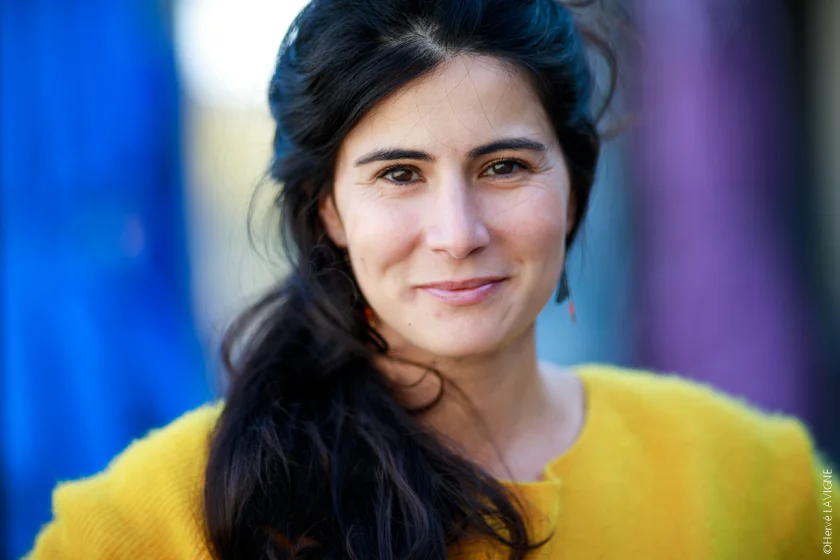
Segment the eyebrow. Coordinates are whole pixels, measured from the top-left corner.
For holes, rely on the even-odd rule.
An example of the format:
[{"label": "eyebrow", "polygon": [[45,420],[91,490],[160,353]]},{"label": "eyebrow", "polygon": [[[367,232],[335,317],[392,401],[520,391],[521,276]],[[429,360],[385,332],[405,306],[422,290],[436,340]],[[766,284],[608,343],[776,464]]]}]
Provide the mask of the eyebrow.
[{"label": "eyebrow", "polygon": [[[544,153],[548,150],[544,144],[530,139],[518,137],[519,138],[506,138],[476,147],[469,151],[468,158],[473,159],[499,151],[507,150],[530,151]],[[359,166],[378,161],[390,161],[404,159],[411,159],[432,162],[436,159],[426,152],[396,147],[376,150],[368,153],[355,161],[354,166]]]}]

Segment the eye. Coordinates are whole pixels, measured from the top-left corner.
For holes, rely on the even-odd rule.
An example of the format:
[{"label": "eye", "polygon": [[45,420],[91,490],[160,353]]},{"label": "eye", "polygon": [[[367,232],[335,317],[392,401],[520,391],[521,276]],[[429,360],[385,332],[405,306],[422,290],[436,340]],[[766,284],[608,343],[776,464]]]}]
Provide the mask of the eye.
[{"label": "eye", "polygon": [[511,159],[506,159],[504,160],[499,160],[491,163],[484,172],[484,175],[495,176],[509,176],[515,174],[518,167],[521,171],[528,168],[520,161]]},{"label": "eye", "polygon": [[416,180],[419,176],[415,169],[405,166],[395,166],[386,169],[378,175],[378,178],[384,178],[393,183],[398,184],[408,184]]}]

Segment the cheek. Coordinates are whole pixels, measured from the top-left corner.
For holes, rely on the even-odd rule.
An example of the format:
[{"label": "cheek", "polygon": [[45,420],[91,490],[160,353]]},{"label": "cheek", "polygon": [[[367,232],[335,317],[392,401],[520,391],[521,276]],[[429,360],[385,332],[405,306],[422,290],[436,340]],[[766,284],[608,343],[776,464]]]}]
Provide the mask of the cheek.
[{"label": "cheek", "polygon": [[514,255],[518,255],[529,260],[539,260],[547,263],[555,259],[562,258],[566,223],[566,204],[563,192],[555,187],[536,186],[523,189],[500,204],[494,213],[496,217],[494,225],[500,239]]},{"label": "cheek", "polygon": [[418,214],[411,205],[385,198],[369,198],[352,204],[353,211],[347,226],[347,238],[357,278],[363,291],[367,295],[382,289],[383,275],[399,263],[408,260],[414,248],[420,223]]}]

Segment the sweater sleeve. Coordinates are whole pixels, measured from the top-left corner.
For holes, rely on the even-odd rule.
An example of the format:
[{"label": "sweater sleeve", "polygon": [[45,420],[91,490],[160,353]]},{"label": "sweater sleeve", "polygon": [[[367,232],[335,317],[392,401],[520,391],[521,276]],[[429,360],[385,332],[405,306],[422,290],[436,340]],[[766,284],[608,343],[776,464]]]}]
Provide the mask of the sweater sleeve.
[{"label": "sweater sleeve", "polygon": [[63,560],[207,558],[201,519],[201,491],[206,458],[208,437],[219,411],[219,406],[205,406],[183,416],[168,426],[132,443],[126,450],[114,459],[105,471],[90,478],[59,484],[53,494],[53,520],[43,527],[36,540],[34,547],[24,560]]},{"label": "sweater sleeve", "polygon": [[[832,511],[824,512],[834,508],[832,481],[834,470],[831,464],[815,445],[811,436],[807,429],[799,420],[789,419],[783,428],[793,442],[791,448],[796,453],[790,455],[790,461],[781,466],[785,470],[778,475],[794,481],[787,495],[781,495],[777,498],[788,503],[792,516],[790,530],[789,549],[784,551],[780,557],[787,558],[815,559],[822,558],[831,553],[834,538],[832,534],[836,517]],[[823,548],[829,542],[829,549]]]},{"label": "sweater sleeve", "polygon": [[85,558],[98,559],[103,558],[125,559],[142,556],[142,537],[146,531],[134,521],[135,515],[114,492],[106,473],[88,479],[59,485],[53,493],[53,520],[40,531],[33,550],[25,560],[73,560]]}]

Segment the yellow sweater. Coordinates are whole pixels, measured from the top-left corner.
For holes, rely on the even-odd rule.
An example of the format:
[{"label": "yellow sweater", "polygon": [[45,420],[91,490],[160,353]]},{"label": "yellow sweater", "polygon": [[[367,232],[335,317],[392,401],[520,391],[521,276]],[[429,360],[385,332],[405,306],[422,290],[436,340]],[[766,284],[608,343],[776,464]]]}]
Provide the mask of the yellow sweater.
[{"label": "yellow sweater", "polygon": [[[806,559],[822,557],[827,523],[823,510],[834,505],[825,465],[803,425],[794,418],[761,412],[742,401],[680,377],[599,365],[586,365],[575,368],[587,391],[587,413],[583,432],[572,448],[546,466],[545,481],[509,485],[524,496],[532,508],[531,525],[534,536],[554,535],[535,557],[558,559]],[[210,559],[203,537],[201,490],[209,433],[220,411],[221,403],[200,408],[133,443],[100,474],[80,481],[59,484],[53,496],[54,520],[42,528],[29,560],[114,559]],[[459,558],[502,558],[495,549],[470,544],[450,554]]]}]

